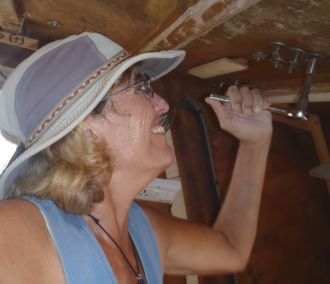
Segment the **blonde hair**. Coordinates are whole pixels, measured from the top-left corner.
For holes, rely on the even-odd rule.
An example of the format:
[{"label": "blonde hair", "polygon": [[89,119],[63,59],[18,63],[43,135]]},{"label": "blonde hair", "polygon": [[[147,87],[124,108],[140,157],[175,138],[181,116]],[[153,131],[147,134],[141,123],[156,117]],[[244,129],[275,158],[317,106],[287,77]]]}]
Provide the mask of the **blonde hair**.
[{"label": "blonde hair", "polygon": [[107,153],[106,144],[103,142],[96,142],[92,139],[87,139],[85,133],[84,126],[80,125],[63,138],[43,151],[37,154],[30,162],[29,169],[27,173],[16,181],[7,197],[12,198],[28,195],[43,199],[51,199],[61,208],[68,212],[76,214],[87,214],[91,211],[93,203],[102,201],[103,197],[102,184],[108,181],[111,175],[111,168],[110,159]]}]

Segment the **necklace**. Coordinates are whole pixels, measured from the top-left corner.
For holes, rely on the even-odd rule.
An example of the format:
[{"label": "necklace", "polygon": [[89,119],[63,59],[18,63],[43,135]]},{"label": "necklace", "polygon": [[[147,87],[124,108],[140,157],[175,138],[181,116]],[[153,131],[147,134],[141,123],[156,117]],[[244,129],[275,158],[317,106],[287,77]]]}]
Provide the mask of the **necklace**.
[{"label": "necklace", "polygon": [[136,254],[135,247],[132,240],[130,236],[129,236],[133,249],[133,251],[136,263],[137,263],[137,271],[135,270],[133,266],[128,259],[128,258],[122,249],[119,245],[114,239],[104,228],[100,223],[99,219],[94,216],[91,214],[87,215],[92,219],[97,226],[103,231],[114,244],[118,249],[122,255],[124,259],[134,274],[137,280],[137,283],[140,284],[145,284],[142,274],[140,273],[137,255]]}]

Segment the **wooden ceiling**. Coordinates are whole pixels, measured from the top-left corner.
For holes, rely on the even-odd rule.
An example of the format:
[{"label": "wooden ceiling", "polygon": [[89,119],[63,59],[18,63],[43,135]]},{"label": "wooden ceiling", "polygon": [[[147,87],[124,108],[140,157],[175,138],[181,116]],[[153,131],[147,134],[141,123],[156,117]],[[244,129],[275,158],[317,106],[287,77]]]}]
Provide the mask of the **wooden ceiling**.
[{"label": "wooden ceiling", "polygon": [[[328,58],[330,54],[330,1],[326,0],[173,0],[81,0],[77,1],[67,0],[0,0],[1,5],[0,16],[0,25],[3,31],[16,32],[39,40],[40,46],[49,41],[85,31],[99,32],[111,38],[127,49],[133,51],[141,51],[167,49],[186,49],[187,57],[180,67],[175,71],[176,75],[186,79],[209,83],[235,80],[264,89],[277,89],[290,88],[295,90],[301,87],[307,63],[303,60],[301,68],[289,75],[287,67],[275,68],[269,60],[256,61],[252,55],[259,50],[271,55],[273,50],[272,43],[279,41],[289,46],[303,49],[309,52],[317,52],[327,56],[318,63],[314,84],[323,84],[327,90],[330,77],[330,62]],[[186,73],[188,69],[221,58],[243,58],[248,60],[249,69],[205,80],[198,79]],[[283,55],[287,60],[293,59],[289,49],[282,49]],[[328,91],[325,91],[324,99],[328,97]]]}]

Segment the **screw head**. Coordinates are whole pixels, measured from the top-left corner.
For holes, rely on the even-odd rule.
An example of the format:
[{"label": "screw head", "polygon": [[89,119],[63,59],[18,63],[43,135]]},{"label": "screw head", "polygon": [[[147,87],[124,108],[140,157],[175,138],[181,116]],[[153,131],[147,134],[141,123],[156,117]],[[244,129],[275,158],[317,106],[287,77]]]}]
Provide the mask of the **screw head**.
[{"label": "screw head", "polygon": [[274,42],[272,43],[274,47],[280,48],[288,46],[284,43],[282,42]]},{"label": "screw head", "polygon": [[308,120],[307,113],[307,112],[300,110],[299,110],[295,112],[293,117],[296,119],[301,120]]},{"label": "screw head", "polygon": [[267,54],[266,53],[261,51],[256,51],[258,52],[253,53],[252,57],[258,62],[262,60],[265,60],[267,58]]},{"label": "screw head", "polygon": [[323,59],[326,57],[324,55],[317,53],[309,53],[308,56],[309,59],[315,58],[319,59]]},{"label": "screw head", "polygon": [[50,27],[53,28],[60,28],[61,27],[61,23],[60,25],[59,21],[55,20],[51,20],[47,21]]}]

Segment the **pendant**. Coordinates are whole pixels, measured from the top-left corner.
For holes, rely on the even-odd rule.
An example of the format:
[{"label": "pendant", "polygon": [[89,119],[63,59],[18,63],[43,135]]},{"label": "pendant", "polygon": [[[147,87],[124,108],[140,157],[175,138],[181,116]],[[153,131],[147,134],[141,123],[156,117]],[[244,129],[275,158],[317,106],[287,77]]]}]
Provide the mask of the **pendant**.
[{"label": "pendant", "polygon": [[141,274],[139,274],[135,277],[137,278],[137,283],[140,284],[144,284],[144,282],[143,278]]}]

